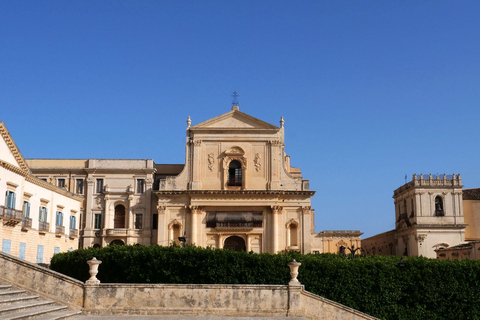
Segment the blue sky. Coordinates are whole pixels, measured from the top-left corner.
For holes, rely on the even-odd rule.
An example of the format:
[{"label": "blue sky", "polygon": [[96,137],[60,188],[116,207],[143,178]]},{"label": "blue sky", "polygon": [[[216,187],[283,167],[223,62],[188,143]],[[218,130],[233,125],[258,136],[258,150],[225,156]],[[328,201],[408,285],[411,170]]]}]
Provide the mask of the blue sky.
[{"label": "blue sky", "polygon": [[4,121],[25,158],[147,158],[159,163],[184,163],[186,118],[191,115],[193,125],[230,110],[233,90],[239,93],[240,110],[277,126],[282,115],[285,119],[286,150],[292,165],[301,168],[312,189],[317,191],[312,203],[316,211],[316,230],[359,229],[368,236],[394,228],[393,191],[414,173],[461,173],[465,188],[480,187],[479,157],[480,43],[479,1],[95,1],[0,1],[0,121]]}]

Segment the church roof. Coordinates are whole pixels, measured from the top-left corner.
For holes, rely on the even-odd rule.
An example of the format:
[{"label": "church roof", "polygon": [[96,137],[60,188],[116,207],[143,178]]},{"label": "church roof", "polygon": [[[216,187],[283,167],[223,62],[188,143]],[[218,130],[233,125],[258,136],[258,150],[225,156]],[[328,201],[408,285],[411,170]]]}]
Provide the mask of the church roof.
[{"label": "church roof", "polygon": [[280,128],[271,124],[249,115],[238,110],[238,107],[234,106],[231,111],[228,112],[190,127],[190,130],[200,130],[205,129],[209,130],[214,129],[238,129],[273,130],[279,130]]}]

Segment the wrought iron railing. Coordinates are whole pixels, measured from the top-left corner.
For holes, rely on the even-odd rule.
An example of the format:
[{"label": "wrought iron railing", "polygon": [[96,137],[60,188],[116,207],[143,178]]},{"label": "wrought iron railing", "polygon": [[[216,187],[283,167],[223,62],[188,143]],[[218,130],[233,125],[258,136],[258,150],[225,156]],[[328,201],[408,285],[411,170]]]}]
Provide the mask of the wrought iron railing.
[{"label": "wrought iron railing", "polygon": [[8,219],[21,221],[22,219],[22,212],[23,211],[5,207],[4,206],[0,206],[0,217],[4,219]]},{"label": "wrought iron railing", "polygon": [[25,228],[31,228],[32,226],[32,220],[31,218],[27,218],[25,216],[22,220],[22,227]]},{"label": "wrought iron railing", "polygon": [[55,233],[58,234],[65,234],[65,227],[60,225],[56,225],[55,228]]},{"label": "wrought iron railing", "polygon": [[78,229],[72,229],[72,227],[69,231],[69,236],[70,238],[74,238],[78,237]]},{"label": "wrought iron railing", "polygon": [[48,222],[40,221],[39,222],[39,231],[49,231],[49,224]]}]

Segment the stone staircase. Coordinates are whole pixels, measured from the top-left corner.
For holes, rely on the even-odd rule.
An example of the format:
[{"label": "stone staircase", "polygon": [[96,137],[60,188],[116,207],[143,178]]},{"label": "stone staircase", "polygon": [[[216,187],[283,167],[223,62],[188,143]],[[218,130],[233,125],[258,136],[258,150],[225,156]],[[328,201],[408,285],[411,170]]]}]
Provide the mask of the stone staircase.
[{"label": "stone staircase", "polygon": [[44,320],[63,319],[77,315],[81,313],[80,311],[75,311],[67,310],[67,306],[61,306],[49,300],[40,299],[39,296],[28,294],[25,290],[21,290],[14,288],[10,285],[6,284],[0,284],[0,318],[5,320],[10,319],[31,319]]}]

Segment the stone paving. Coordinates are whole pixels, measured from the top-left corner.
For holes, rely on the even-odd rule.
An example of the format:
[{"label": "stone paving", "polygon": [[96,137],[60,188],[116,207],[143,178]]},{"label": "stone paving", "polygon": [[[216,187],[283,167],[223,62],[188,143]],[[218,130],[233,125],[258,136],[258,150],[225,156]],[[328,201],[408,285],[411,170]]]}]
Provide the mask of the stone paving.
[{"label": "stone paving", "polygon": [[212,316],[200,316],[196,317],[192,316],[138,316],[131,315],[125,316],[90,316],[83,315],[70,318],[70,319],[75,320],[84,320],[88,319],[105,320],[121,319],[122,320],[130,319],[139,320],[151,320],[155,319],[164,320],[223,320],[221,319],[230,320],[282,320],[280,319],[289,320],[307,320],[306,318],[298,317],[241,317],[234,317]]}]

